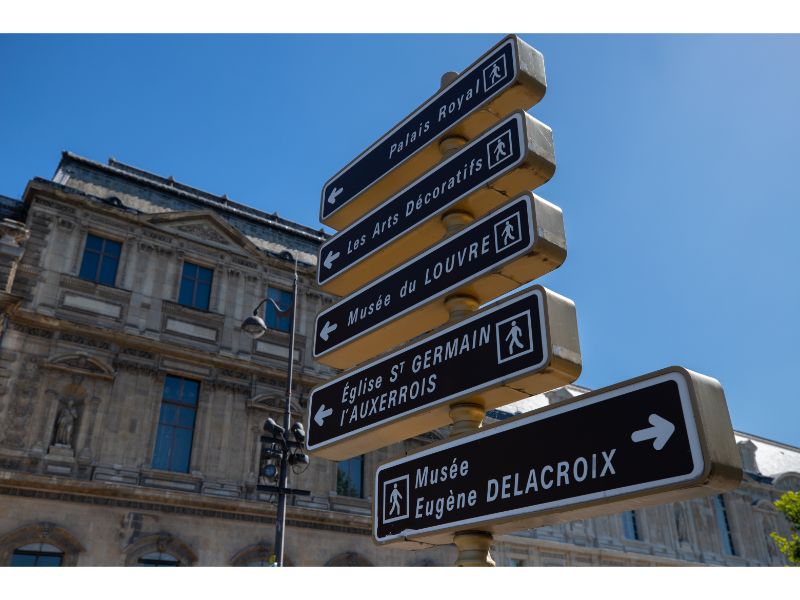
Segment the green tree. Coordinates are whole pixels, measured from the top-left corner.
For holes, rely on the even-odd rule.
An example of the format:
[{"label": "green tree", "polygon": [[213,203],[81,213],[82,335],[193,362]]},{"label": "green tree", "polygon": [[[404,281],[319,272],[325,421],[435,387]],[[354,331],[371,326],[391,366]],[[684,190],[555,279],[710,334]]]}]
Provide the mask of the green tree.
[{"label": "green tree", "polygon": [[787,556],[789,563],[795,565],[800,566],[800,537],[797,532],[800,532],[800,493],[789,491],[779,498],[775,503],[776,508],[787,517],[795,532],[788,538],[783,537],[774,532],[770,534],[782,553]]}]

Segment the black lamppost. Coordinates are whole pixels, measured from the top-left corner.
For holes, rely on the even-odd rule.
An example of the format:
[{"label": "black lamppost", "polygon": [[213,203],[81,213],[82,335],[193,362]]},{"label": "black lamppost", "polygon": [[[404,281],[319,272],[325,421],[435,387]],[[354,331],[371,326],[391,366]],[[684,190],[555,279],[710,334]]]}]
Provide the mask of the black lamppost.
[{"label": "black lamppost", "polygon": [[[262,443],[270,444],[270,447],[262,447],[262,457],[278,460],[279,466],[269,463],[263,469],[259,468],[259,478],[263,475],[272,480],[278,474],[278,486],[264,485],[257,485],[257,490],[277,493],[278,498],[274,549],[275,557],[275,566],[283,566],[283,560],[286,513],[286,498],[288,494],[310,496],[310,491],[287,488],[289,464],[308,464],[310,458],[302,452],[305,433],[301,424],[297,422],[290,426],[292,393],[298,277],[297,272],[297,261],[295,257],[292,299],[288,367],[283,420],[283,426],[278,425],[271,417],[264,423],[264,430],[270,434],[261,438]],[[268,329],[266,323],[258,314],[259,308],[267,301],[271,302],[278,314],[287,314],[290,309],[282,309],[272,298],[264,298],[255,308],[252,315],[245,319],[240,328],[254,338],[262,337]],[[289,437],[290,431],[294,441]]]}]

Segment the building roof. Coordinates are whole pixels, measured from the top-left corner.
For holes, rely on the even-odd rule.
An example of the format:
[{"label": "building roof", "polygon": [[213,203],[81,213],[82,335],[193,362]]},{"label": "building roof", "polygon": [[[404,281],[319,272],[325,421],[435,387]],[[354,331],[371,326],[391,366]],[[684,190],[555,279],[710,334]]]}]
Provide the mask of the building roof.
[{"label": "building roof", "polygon": [[800,448],[743,432],[734,432],[737,443],[750,440],[756,447],[755,458],[760,474],[774,478],[786,472],[800,473]]},{"label": "building roof", "polygon": [[136,183],[146,185],[191,201],[201,206],[242,218],[305,238],[319,244],[330,236],[321,229],[314,229],[281,217],[274,213],[270,214],[231,200],[225,195],[216,195],[176,181],[171,177],[164,177],[110,158],[107,164],[100,163],[67,151],[62,151],[62,158],[56,171],[56,176],[64,165],[70,162],[78,163],[114,176],[124,178]]}]

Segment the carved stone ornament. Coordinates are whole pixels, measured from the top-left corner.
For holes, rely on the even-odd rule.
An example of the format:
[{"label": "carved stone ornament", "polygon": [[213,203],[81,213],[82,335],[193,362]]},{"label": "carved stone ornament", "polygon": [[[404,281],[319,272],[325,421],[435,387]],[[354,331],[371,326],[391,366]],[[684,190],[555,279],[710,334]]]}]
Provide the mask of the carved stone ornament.
[{"label": "carved stone ornament", "polygon": [[205,224],[196,223],[194,224],[187,224],[178,226],[177,229],[194,237],[224,245],[229,245],[229,240],[218,233],[215,229],[210,226]]}]

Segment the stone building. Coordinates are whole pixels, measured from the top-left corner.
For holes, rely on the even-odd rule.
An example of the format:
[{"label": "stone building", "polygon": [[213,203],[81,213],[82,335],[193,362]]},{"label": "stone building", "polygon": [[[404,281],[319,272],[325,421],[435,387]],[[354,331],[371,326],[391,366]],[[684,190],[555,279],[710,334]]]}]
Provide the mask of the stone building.
[{"label": "stone building", "polygon": [[[113,160],[104,165],[65,152],[52,179],[32,178],[20,202],[0,196],[0,564],[111,565],[263,565],[273,550],[275,498],[259,490],[262,425],[268,416],[281,421],[289,349],[288,320],[267,302],[262,310],[271,331],[257,341],[244,334],[239,325],[266,296],[288,306],[295,263],[299,280],[293,419],[302,421],[310,390],[333,374],[311,359],[314,316],[334,299],[315,288],[316,253],[324,233]],[[730,494],[497,537],[492,554],[500,565],[571,564],[784,564],[767,533],[789,529],[770,503],[785,489],[800,488],[800,450],[742,433],[738,439],[747,475],[741,487]],[[339,464],[313,457],[307,467],[297,464],[288,484],[311,493],[289,499],[285,560],[292,565],[451,565],[456,554],[453,546],[407,551],[372,543],[369,486],[376,464],[446,435],[440,430]],[[580,388],[570,386],[491,413],[496,420],[579,392]]]}]

